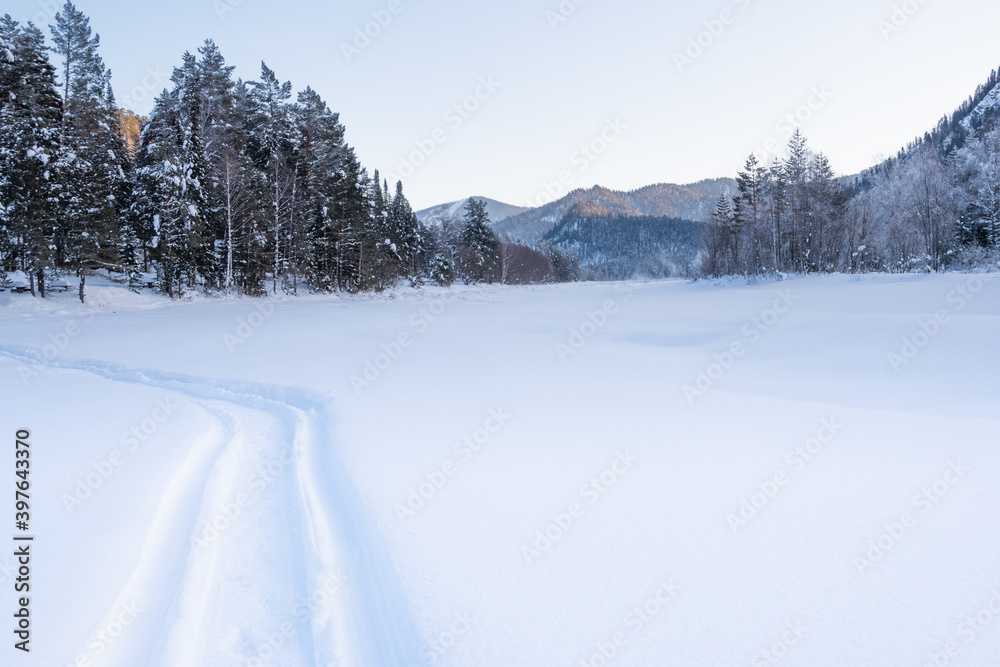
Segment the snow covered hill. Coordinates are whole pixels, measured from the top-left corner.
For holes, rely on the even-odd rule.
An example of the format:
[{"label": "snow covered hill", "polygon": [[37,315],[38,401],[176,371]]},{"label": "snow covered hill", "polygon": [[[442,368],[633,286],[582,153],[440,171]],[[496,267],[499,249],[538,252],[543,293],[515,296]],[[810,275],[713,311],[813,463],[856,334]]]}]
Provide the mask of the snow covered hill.
[{"label": "snow covered hill", "polygon": [[969,113],[966,117],[961,120],[962,127],[967,131],[972,131],[974,127],[981,126],[983,119],[989,116],[995,115],[1000,107],[1000,85],[995,85]]},{"label": "snow covered hill", "polygon": [[[418,218],[424,225],[437,226],[449,220],[462,220],[465,207],[470,198],[436,206],[416,212]],[[475,199],[486,201],[486,209],[492,222],[497,222],[511,216],[524,212],[527,208],[508,204],[484,197],[475,197]]]},{"label": "snow covered hill", "polygon": [[[65,293],[42,302],[23,294],[0,293],[0,433],[31,430],[33,497],[33,651],[22,656],[5,646],[2,665],[115,667],[486,667],[571,665],[881,667],[888,665],[990,665],[1000,653],[997,507],[1000,502],[1000,337],[1000,279],[951,274],[798,278],[778,283],[603,283],[537,287],[404,290],[380,296],[177,302],[96,286],[87,307]],[[0,554],[0,614],[13,618],[13,552]]]},{"label": "snow covered hill", "polygon": [[728,178],[706,180],[688,185],[656,184],[628,192],[614,191],[598,186],[592,188],[576,190],[558,200],[507,218],[494,225],[498,232],[520,241],[531,244],[542,238],[560,222],[575,205],[582,204],[597,205],[619,216],[645,216],[677,218],[699,222],[709,217],[721,194],[733,194],[736,190],[735,180]]}]

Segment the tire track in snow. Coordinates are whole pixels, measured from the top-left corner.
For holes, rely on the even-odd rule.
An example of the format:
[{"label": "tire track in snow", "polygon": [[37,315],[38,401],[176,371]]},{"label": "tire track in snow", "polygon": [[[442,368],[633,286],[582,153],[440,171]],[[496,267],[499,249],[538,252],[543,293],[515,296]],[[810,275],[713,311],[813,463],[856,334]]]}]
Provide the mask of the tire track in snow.
[{"label": "tire track in snow", "polygon": [[[189,575],[185,580],[178,612],[164,649],[156,653],[167,667],[186,667],[193,664],[229,665],[244,664],[266,645],[254,638],[273,635],[285,620],[279,610],[294,608],[296,600],[307,598],[308,582],[300,566],[305,556],[302,543],[297,499],[291,492],[295,485],[291,475],[284,475],[258,493],[247,487],[251,470],[276,456],[276,451],[285,447],[292,435],[268,413],[213,401],[209,403],[229,416],[234,425],[234,438],[217,461],[195,535],[198,542],[190,558]],[[270,664],[286,667],[302,667],[314,664],[310,632],[296,632],[297,643],[283,639],[278,658]],[[253,499],[241,508],[238,497]],[[212,526],[215,533],[206,533],[206,526]]]},{"label": "tire track in snow", "polygon": [[[347,581],[342,591],[311,614],[311,633],[304,640],[311,647],[315,667],[419,667],[427,663],[420,655],[420,638],[415,630],[392,563],[376,529],[364,511],[360,496],[329,441],[325,414],[329,399],[322,395],[259,384],[242,384],[210,381],[158,371],[129,369],[112,363],[97,361],[55,362],[41,360],[25,352],[0,346],[0,354],[13,360],[56,370],[86,372],[111,381],[135,384],[181,394],[210,411],[212,401],[263,412],[278,420],[293,437],[293,472],[305,536],[299,565],[311,591],[325,575],[342,572]],[[186,463],[171,481],[171,502],[161,502],[140,563],[118,600],[125,598],[133,590],[162,590],[163,571],[171,572],[175,598],[179,597],[182,585],[191,575],[187,568],[193,524],[190,506],[184,523],[173,515],[185,506],[183,497],[202,499],[207,490],[207,474],[232,440],[232,434],[213,433],[214,447],[199,446],[191,449],[204,457],[206,449],[217,454],[210,462],[200,458]],[[160,616],[150,632],[160,632],[160,640],[153,641],[147,634],[137,648],[157,646],[140,661],[134,651],[122,665],[160,665],[170,639],[167,618]],[[170,610],[176,617],[178,601],[174,598],[168,603],[159,600],[162,614]],[[172,531],[158,528],[172,524]],[[183,496],[195,488],[199,493]],[[270,610],[280,616],[285,610]]]}]

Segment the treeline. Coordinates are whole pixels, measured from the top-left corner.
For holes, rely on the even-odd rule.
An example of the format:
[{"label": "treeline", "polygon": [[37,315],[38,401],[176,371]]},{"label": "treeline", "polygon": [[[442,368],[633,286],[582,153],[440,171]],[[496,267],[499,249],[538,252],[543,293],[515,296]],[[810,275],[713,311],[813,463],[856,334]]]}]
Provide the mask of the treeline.
[{"label": "treeline", "polygon": [[[394,189],[375,172],[370,176],[346,142],[344,125],[317,92],[308,87],[293,98],[292,86],[263,63],[258,81],[237,80],[213,41],[206,41],[196,55],[186,52],[148,118],[140,119],[116,105],[109,72],[99,55],[100,37],[92,33],[88,18],[67,1],[50,28],[52,49],[34,24],[22,26],[7,16],[0,20],[0,280],[19,271],[42,298],[54,278],[77,276],[83,301],[86,277],[101,272],[132,287],[151,286],[172,297],[196,290],[224,294],[262,295],[270,292],[382,290],[401,283],[554,280],[560,275],[550,256],[497,240],[481,208],[471,207],[459,229],[430,229],[419,222],[398,182]],[[58,72],[48,55],[57,55]]]},{"label": "treeline", "polygon": [[[723,194],[703,235],[700,256],[701,273],[709,277],[784,273],[941,271],[951,268],[996,267],[1000,254],[1000,135],[995,119],[985,122],[981,119],[947,141],[930,134],[899,157],[853,179],[837,179],[826,156],[813,153],[799,131],[791,138],[785,158],[764,167],[752,154],[737,178],[737,192],[731,197]],[[950,120],[939,127],[966,127]]]}]

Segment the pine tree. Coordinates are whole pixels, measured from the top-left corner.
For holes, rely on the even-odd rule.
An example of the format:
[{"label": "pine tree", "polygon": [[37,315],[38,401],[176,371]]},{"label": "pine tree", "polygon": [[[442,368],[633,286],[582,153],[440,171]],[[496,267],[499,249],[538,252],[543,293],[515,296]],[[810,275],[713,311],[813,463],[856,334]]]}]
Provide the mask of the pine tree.
[{"label": "pine tree", "polygon": [[705,254],[705,272],[713,276],[733,275],[739,272],[737,257],[737,245],[734,233],[735,228],[733,207],[728,196],[723,194],[719,199],[712,217],[712,224],[705,231],[703,238]]},{"label": "pine tree", "polygon": [[387,182],[381,181],[379,171],[375,170],[370,187],[370,215],[362,235],[363,274],[362,279],[364,285],[377,291],[383,291],[394,283],[398,275],[399,259],[398,250],[391,238],[389,207],[392,201],[387,195]]},{"label": "pine tree", "polygon": [[111,74],[98,53],[100,36],[92,36],[88,18],[67,1],[51,29],[56,53],[63,55],[63,108],[60,160],[60,172],[62,176],[61,221],[56,245],[58,261],[76,274],[80,281],[79,299],[85,301],[85,283],[87,274],[100,269],[111,271],[121,270],[119,250],[123,218],[128,206],[127,150],[119,121],[119,112],[110,83]]},{"label": "pine tree", "polygon": [[213,40],[206,40],[203,46],[198,49],[200,57],[197,62],[199,106],[198,124],[201,134],[207,161],[211,163],[224,146],[238,146],[245,143],[245,137],[239,136],[241,130],[236,107],[236,85],[231,77],[235,67],[228,65]]},{"label": "pine tree", "polygon": [[814,157],[810,166],[810,187],[811,218],[808,237],[806,241],[807,253],[807,267],[809,271],[826,272],[831,271],[837,259],[837,251],[833,246],[836,225],[838,220],[839,195],[834,172],[827,157],[821,153]]},{"label": "pine tree", "polygon": [[30,23],[22,29],[8,15],[0,19],[0,38],[4,40],[2,79],[4,94],[0,102],[0,210],[0,222],[4,227],[6,266],[22,270],[28,275],[34,296],[36,283],[42,297],[46,295],[46,282],[57,270],[55,251],[56,227],[58,219],[59,175],[56,164],[59,151],[61,104],[55,87],[55,70],[48,60],[42,32]]},{"label": "pine tree", "polygon": [[[16,99],[17,75],[14,40],[18,31],[18,26],[9,15],[0,18],[0,120],[3,124],[0,128],[0,142],[12,141],[13,137],[9,137],[5,131],[9,116],[5,111],[12,101]],[[16,268],[15,243],[11,223],[5,203],[5,198],[11,186],[8,171],[12,148],[12,144],[0,143],[0,182],[0,286],[7,286],[8,272]]]},{"label": "pine tree", "polygon": [[436,285],[447,287],[451,286],[455,280],[455,269],[453,257],[445,250],[437,250],[431,259],[429,271],[430,278]]},{"label": "pine tree", "polygon": [[787,271],[786,233],[784,224],[786,219],[789,206],[788,193],[788,180],[783,163],[776,162],[766,171],[764,185],[765,199],[767,203],[768,224],[771,230],[771,245],[773,253],[773,266],[775,271]]},{"label": "pine tree", "polygon": [[738,195],[733,200],[734,208],[733,213],[736,224],[747,239],[752,248],[746,269],[748,274],[757,274],[764,271],[765,244],[766,239],[761,228],[762,224],[764,185],[766,174],[765,170],[759,163],[755,155],[750,154],[743,171],[738,173],[737,178]]},{"label": "pine tree", "polygon": [[402,182],[397,182],[396,193],[389,207],[389,224],[390,238],[396,247],[396,254],[400,263],[399,269],[401,274],[409,279],[412,285],[417,286],[420,282],[420,261],[423,241],[425,237],[424,231],[411,206],[404,194]]},{"label": "pine tree", "polygon": [[295,129],[295,162],[300,193],[297,198],[298,218],[302,223],[308,246],[304,251],[307,262],[307,271],[312,289],[320,291],[343,289],[354,281],[344,276],[352,272],[351,232],[359,223],[358,212],[364,207],[359,192],[359,168],[353,151],[344,141],[344,128],[339,119],[313,89],[307,87],[299,96],[293,113]]},{"label": "pine tree", "polygon": [[783,164],[783,174],[788,202],[787,228],[789,268],[793,271],[803,272],[807,270],[806,257],[807,253],[806,240],[809,231],[811,210],[810,189],[808,183],[809,178],[810,154],[806,139],[797,128],[789,142],[788,155]]},{"label": "pine tree", "polygon": [[467,282],[473,283],[493,280],[498,260],[497,253],[499,246],[499,239],[491,227],[485,201],[472,198],[467,202],[464,217],[464,223],[461,234],[461,241],[467,253],[464,263],[464,276]]},{"label": "pine tree", "polygon": [[222,268],[215,250],[215,236],[210,224],[210,206],[206,189],[208,168],[199,129],[200,105],[197,68],[193,56],[186,52],[183,67],[175,69],[172,79],[175,88],[158,97],[143,136],[143,144],[137,160],[137,180],[142,205],[139,213],[152,221],[155,232],[154,245],[159,287],[162,291],[172,297],[182,293],[186,288],[195,289],[200,277],[208,288],[221,284]]},{"label": "pine tree", "polygon": [[97,73],[95,69],[96,55],[100,42],[99,36],[92,36],[88,18],[67,0],[62,10],[55,15],[55,25],[49,26],[55,46],[53,50],[61,56],[63,108],[63,131],[67,131],[74,112],[71,98],[78,79],[92,79]]}]

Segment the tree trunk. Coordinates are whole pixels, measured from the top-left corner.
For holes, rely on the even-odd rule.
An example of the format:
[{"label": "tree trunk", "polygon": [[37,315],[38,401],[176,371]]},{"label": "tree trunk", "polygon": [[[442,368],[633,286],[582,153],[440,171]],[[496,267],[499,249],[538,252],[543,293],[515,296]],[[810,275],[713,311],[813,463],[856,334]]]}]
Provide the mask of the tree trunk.
[{"label": "tree trunk", "polygon": [[226,281],[226,293],[227,297],[231,296],[231,292],[233,280],[233,227],[232,198],[230,179],[231,179],[227,171],[227,185],[226,189],[227,205],[227,258]]},{"label": "tree trunk", "polygon": [[86,281],[85,275],[81,274],[80,278],[79,293],[79,298],[81,303],[85,305],[85,279]]}]

